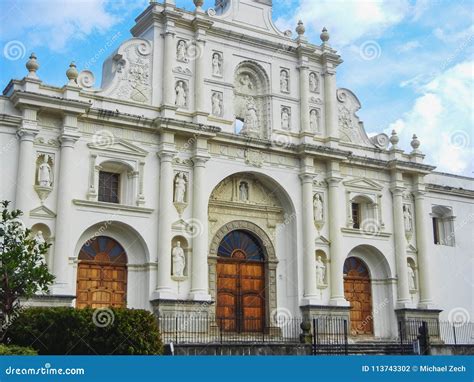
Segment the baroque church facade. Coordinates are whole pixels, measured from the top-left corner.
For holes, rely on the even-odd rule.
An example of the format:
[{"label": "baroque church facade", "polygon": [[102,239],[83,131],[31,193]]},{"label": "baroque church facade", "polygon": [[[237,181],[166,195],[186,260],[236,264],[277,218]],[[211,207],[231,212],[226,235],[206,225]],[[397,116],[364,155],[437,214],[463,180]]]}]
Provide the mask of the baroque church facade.
[{"label": "baroque church facade", "polygon": [[306,40],[304,23],[297,24],[296,31],[279,31],[272,22],[272,0],[229,0],[216,2],[216,7],[205,11],[197,0],[193,12],[176,8],[173,0],[163,3],[153,2],[137,19],[131,35],[103,64],[102,83],[96,86],[93,72],[70,66],[64,87],[49,86],[40,80],[40,60],[33,53],[26,65],[28,72],[23,79],[10,81],[0,98],[0,134],[2,166],[1,199],[10,200],[25,213],[24,220],[38,238],[52,244],[46,260],[56,279],[48,295],[38,297],[33,303],[44,305],[141,308],[153,311],[158,316],[182,315],[224,318],[230,325],[220,330],[242,331],[241,319],[257,320],[261,328],[272,327],[282,317],[336,316],[348,318],[352,335],[396,338],[398,321],[409,318],[443,318],[474,315],[472,301],[472,234],[474,179],[435,172],[435,168],[424,162],[421,141],[414,135],[409,153],[400,149],[397,134],[368,136],[356,113],[362,106],[351,90],[336,87],[337,68],[343,61],[330,44],[329,32],[324,28],[319,45]]}]

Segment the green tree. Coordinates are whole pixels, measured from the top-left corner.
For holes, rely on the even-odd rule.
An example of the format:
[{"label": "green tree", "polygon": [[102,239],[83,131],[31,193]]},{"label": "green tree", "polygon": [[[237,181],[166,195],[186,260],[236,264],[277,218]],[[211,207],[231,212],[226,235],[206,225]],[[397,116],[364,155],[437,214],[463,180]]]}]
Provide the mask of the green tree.
[{"label": "green tree", "polygon": [[27,300],[39,292],[46,293],[55,278],[48,270],[45,260],[45,256],[50,245],[31,237],[31,232],[20,219],[22,213],[19,209],[10,211],[8,207],[10,202],[3,200],[0,204],[2,211],[2,218],[0,225],[0,341],[4,338],[8,327],[21,311],[20,299]]}]

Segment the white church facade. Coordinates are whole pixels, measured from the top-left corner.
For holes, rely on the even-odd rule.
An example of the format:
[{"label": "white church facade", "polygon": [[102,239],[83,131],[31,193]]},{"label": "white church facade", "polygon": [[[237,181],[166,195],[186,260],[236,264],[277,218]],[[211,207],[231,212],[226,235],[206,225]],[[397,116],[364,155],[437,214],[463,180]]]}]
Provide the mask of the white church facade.
[{"label": "white church facade", "polygon": [[36,304],[84,307],[125,307],[151,310],[159,316],[188,315],[224,318],[227,326],[221,330],[245,331],[245,320],[255,320],[257,330],[271,327],[275,315],[295,317],[337,316],[349,319],[351,334],[386,339],[397,337],[397,321],[409,318],[433,318],[474,317],[473,296],[472,224],[474,216],[474,179],[436,172],[434,167],[424,161],[422,138],[413,137],[411,153],[400,150],[397,134],[368,137],[356,113],[362,105],[350,90],[336,86],[337,67],[343,62],[329,42],[329,33],[323,29],[320,45],[307,40],[303,23],[296,25],[296,33],[279,31],[272,22],[272,0],[227,0],[206,11],[198,0],[194,11],[179,10],[172,0],[152,3],[137,19],[131,35],[104,63],[101,85],[95,85],[94,74],[71,64],[64,87],[55,87],[41,82],[41,57],[31,56],[26,65],[28,72],[23,79],[10,81],[0,98],[0,130],[1,164],[0,200],[11,200],[33,232],[52,244],[46,260],[56,279],[49,295],[38,297]]}]

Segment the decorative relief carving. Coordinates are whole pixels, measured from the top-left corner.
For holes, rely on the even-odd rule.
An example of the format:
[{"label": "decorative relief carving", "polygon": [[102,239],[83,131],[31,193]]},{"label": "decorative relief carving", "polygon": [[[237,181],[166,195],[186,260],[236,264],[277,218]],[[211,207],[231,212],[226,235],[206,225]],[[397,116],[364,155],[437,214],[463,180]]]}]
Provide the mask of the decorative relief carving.
[{"label": "decorative relief carving", "polygon": [[321,98],[315,97],[313,96],[309,98],[309,102],[313,104],[321,105],[323,104],[323,100],[322,102]]},{"label": "decorative relief carving", "polygon": [[245,151],[245,155],[246,163],[253,166],[258,167],[262,167],[264,163],[264,156],[262,152],[257,150],[248,149],[246,150]]},{"label": "decorative relief carving", "polygon": [[151,99],[152,53],[151,43],[145,39],[134,38],[127,41],[118,49],[118,53],[106,62],[104,72],[104,95],[125,100],[131,100],[140,103],[150,103]]},{"label": "decorative relief carving", "polygon": [[184,74],[190,76],[193,74],[189,68],[184,68],[180,66],[178,66],[173,69],[174,74],[175,73],[180,74]]},{"label": "decorative relief carving", "polygon": [[350,91],[346,89],[337,89],[337,99],[339,104],[338,108],[339,116],[339,128],[341,140],[343,141],[366,146],[373,147],[373,144],[367,136],[362,123],[359,119],[356,113],[361,107],[360,103],[356,96]]},{"label": "decorative relief carving", "polygon": [[223,92],[213,91],[212,94],[211,98],[212,110],[212,115],[216,116],[217,117],[222,117],[223,115]]},{"label": "decorative relief carving", "polygon": [[382,133],[370,138],[371,142],[377,147],[381,149],[387,149],[390,143],[390,139],[387,134]]},{"label": "decorative relief carving", "polygon": [[320,91],[320,82],[319,75],[315,72],[311,72],[309,76],[309,84],[310,92],[315,93],[319,93]]}]

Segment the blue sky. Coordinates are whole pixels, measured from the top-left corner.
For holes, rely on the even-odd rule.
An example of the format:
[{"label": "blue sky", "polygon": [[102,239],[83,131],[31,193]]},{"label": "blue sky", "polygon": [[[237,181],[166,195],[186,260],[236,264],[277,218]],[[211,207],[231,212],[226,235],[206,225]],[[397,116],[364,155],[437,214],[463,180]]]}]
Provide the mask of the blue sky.
[{"label": "blue sky", "polygon": [[[344,60],[338,71],[338,86],[352,89],[359,98],[363,107],[359,114],[369,134],[396,129],[400,135],[402,148],[409,150],[410,137],[416,132],[422,143],[421,149],[427,154],[427,162],[436,165],[439,171],[474,176],[472,163],[474,134],[473,96],[474,0],[369,0],[365,1],[345,0],[274,0],[274,19],[280,30],[294,29],[299,18],[306,23],[308,39],[319,44],[319,34],[324,25],[330,30],[332,46],[338,50]],[[65,73],[70,61],[74,60],[79,69],[90,68],[99,80],[102,62],[123,40],[128,39],[135,18],[149,3],[145,0],[0,0],[0,85],[3,89],[11,78],[21,78],[27,73],[24,65],[30,52],[36,52],[41,66],[38,74],[45,83],[61,86],[66,83]],[[194,9],[193,0],[176,0],[179,7]],[[214,1],[207,0],[204,8],[213,6]]]}]

